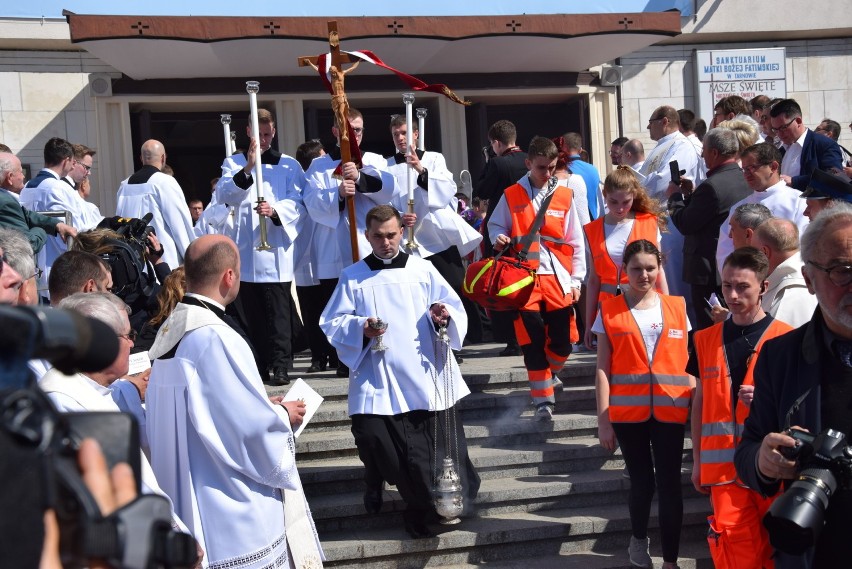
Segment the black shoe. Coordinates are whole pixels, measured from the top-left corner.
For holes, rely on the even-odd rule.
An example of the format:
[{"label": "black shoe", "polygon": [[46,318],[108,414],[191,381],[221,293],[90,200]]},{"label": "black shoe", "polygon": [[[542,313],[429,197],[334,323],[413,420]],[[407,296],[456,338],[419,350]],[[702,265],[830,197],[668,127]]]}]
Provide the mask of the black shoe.
[{"label": "black shoe", "polygon": [[307,369],[307,373],[311,373],[324,372],[327,370],[327,362],[325,358],[317,360],[312,360],[310,367]]},{"label": "black shoe", "polygon": [[380,512],[382,507],[383,501],[382,488],[380,487],[377,489],[368,489],[365,493],[363,498],[365,509],[369,514],[375,514]]},{"label": "black shoe", "polygon": [[418,521],[406,520],[404,526],[407,533],[414,539],[421,539],[434,537],[434,535],[422,521]]},{"label": "black shoe", "polygon": [[518,344],[508,344],[499,354],[499,356],[504,357],[516,356],[520,355],[520,348]]},{"label": "black shoe", "polygon": [[340,363],[336,354],[337,353],[335,353],[328,356],[328,368],[333,369],[335,369],[339,367]]},{"label": "black shoe", "polygon": [[337,368],[336,375],[337,377],[344,378],[348,378],[349,376],[350,371],[348,367],[344,364],[340,363]]},{"label": "black shoe", "polygon": [[461,352],[453,352],[453,354],[457,364],[462,364],[464,360],[463,356],[462,356]]},{"label": "black shoe", "polygon": [[273,372],[272,378],[264,380],[264,384],[275,387],[276,386],[284,386],[290,384],[290,380],[286,369],[278,369]]}]

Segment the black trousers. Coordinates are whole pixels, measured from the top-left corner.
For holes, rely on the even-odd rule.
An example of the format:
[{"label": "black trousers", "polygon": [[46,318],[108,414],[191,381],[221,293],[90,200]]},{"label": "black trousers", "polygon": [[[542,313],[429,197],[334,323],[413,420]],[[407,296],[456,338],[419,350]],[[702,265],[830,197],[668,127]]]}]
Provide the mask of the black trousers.
[{"label": "black trousers", "polygon": [[459,250],[453,246],[448,249],[432,255],[427,258],[461,298],[468,320],[468,327],[466,339],[474,343],[482,342],[482,325],[477,305],[462,294],[462,288],[465,271]]},{"label": "black trousers", "polygon": [[[456,467],[461,480],[465,500],[469,503],[475,499],[480,486],[480,478],[470,461],[460,413],[449,411],[435,412],[419,410],[390,416],[365,414],[352,414],[352,431],[360,458],[365,467],[365,482],[369,488],[376,488],[385,480],[396,486],[407,505],[406,519],[422,521],[435,510],[432,504],[432,492],[435,475],[435,430],[437,426],[437,463],[438,469],[447,453],[444,442],[444,435],[447,415],[455,416],[455,431],[450,438],[457,447],[458,462]],[[456,457],[456,447],[449,456]]]},{"label": "black trousers", "polygon": [[630,476],[629,509],[633,536],[638,539],[646,538],[651,505],[655,487],[659,492],[658,511],[663,559],[667,562],[676,562],[679,551],[679,542],[683,516],[681,472],[685,428],[685,424],[665,423],[652,418],[642,423],[612,423]]},{"label": "black trousers", "polygon": [[245,331],[256,351],[255,360],[262,379],[269,370],[287,369],[292,359],[292,312],[291,283],[254,283],[241,281],[239,295],[225,310],[234,317]]},{"label": "black trousers", "polygon": [[336,358],[336,352],[330,344],[318,324],[322,312],[330,299],[339,279],[321,279],[319,285],[309,286],[297,286],[296,288],[305,329],[313,361],[322,361],[329,358]]}]

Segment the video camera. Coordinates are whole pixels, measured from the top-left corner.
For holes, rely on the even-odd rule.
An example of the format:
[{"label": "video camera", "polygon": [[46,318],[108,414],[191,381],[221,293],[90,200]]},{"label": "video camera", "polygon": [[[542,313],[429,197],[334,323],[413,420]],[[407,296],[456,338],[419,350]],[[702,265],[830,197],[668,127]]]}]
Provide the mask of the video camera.
[{"label": "video camera", "polygon": [[141,218],[125,218],[117,216],[103,219],[98,227],[112,230],[119,234],[120,239],[106,239],[105,244],[111,246],[111,251],[99,255],[110,267],[113,283],[113,292],[132,307],[137,308],[140,301],[145,301],[153,295],[156,283],[152,269],[146,270],[148,253],[152,251],[148,239],[151,234],[156,234],[153,227],[149,225],[153,217],[152,213],[147,213]]},{"label": "video camera", "polygon": [[852,447],[848,446],[845,435],[841,432],[829,428],[815,436],[795,428],[785,432],[796,441],[796,446],[779,448],[779,452],[790,460],[798,460],[801,470],[797,478],[790,486],[772,505],[764,518],[763,522],[769,533],[771,545],[779,550],[792,555],[800,555],[815,544],[825,522],[825,512],[830,500],[838,488],[849,489],[852,481]]},{"label": "video camera", "polygon": [[100,444],[110,468],[118,462],[127,462],[134,472],[138,492],[140,485],[140,458],[138,425],[132,415],[121,413],[58,413],[48,398],[38,387],[27,366],[30,358],[46,358],[62,373],[102,370],[113,362],[118,353],[119,345],[115,332],[104,323],[63,310],[2,306],[0,310],[0,457],[0,507],[6,514],[0,520],[0,556],[5,566],[30,567],[38,565],[44,539],[43,512],[50,507],[55,511],[60,529],[60,555],[64,567],[87,567],[93,558],[105,559],[115,567],[138,569],[193,567],[197,560],[196,542],[192,536],[174,531],[171,526],[171,509],[166,497],[145,494],[107,516],[103,516],[97,503],[82,479],[77,464],[77,451],[83,438],[95,438]]}]

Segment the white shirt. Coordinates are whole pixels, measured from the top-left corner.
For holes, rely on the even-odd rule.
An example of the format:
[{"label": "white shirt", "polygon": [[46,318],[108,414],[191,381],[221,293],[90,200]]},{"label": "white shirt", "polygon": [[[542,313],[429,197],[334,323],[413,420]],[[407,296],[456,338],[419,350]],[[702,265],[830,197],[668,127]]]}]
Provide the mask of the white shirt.
[{"label": "white shirt", "polygon": [[676,131],[661,138],[653,150],[648,154],[639,172],[645,177],[643,184],[651,197],[660,201],[664,209],[667,202],[666,190],[671,180],[670,162],[676,159],[680,170],[685,170],[684,176],[693,180],[698,184],[702,178],[699,165],[698,154],[693,146],[682,133]]},{"label": "white shirt", "polygon": [[800,252],[796,253],[777,266],[767,277],[768,285],[767,290],[761,298],[761,305],[766,312],[775,318],[796,328],[811,320],[818,301],[815,296],[809,292],[801,271],[803,263]]},{"label": "white shirt", "polygon": [[805,129],[802,135],[793,143],[787,147],[781,163],[780,174],[792,177],[800,175],[801,170],[801,156],[805,140],[810,129]]},{"label": "white shirt", "polygon": [[806,200],[800,198],[801,192],[788,186],[782,180],[761,192],[754,192],[731,207],[729,215],[720,228],[716,257],[718,270],[721,273],[725,258],[734,250],[733,242],[729,234],[731,217],[736,208],[745,203],[753,204],[759,203],[767,207],[774,217],[786,219],[795,223],[799,230],[799,236],[803,234],[809,222],[808,218],[803,214],[807,205]]}]

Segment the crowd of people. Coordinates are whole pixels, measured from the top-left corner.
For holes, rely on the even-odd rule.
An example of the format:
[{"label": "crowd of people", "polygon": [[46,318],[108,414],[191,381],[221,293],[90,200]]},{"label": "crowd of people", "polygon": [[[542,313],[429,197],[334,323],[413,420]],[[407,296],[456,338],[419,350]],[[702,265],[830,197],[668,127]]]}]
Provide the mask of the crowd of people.
[{"label": "crowd of people", "polygon": [[[729,96],[717,102],[709,128],[689,110],[660,106],[647,118],[654,149],[621,137],[611,143],[609,173],[602,181],[578,133],[533,138],[523,151],[511,121],[499,120],[487,132],[486,163],[468,204],[440,152],[415,149],[419,132],[399,114],[390,119],[389,157],[366,152],[344,163],[340,148],[306,140],[292,158],[274,149],[275,118],[262,108],[246,149],[225,159],[208,204],[186,200],[177,180],[168,173],[164,143],[152,139],[141,145],[140,167],[117,187],[117,217],[105,217],[86,199],[95,150],[54,137],[44,145],[44,169],[26,182],[20,160],[6,148],[0,149],[0,302],[32,305],[46,302],[105,321],[122,341],[115,363],[100,372],[65,377],[43,360],[29,365],[56,407],[66,411],[126,409],[144,425],[141,444],[143,489],[171,499],[174,527],[194,535],[210,566],[253,567],[296,559],[320,562],[323,554],[296,468],[294,433],[304,418],[305,403],[267,395],[266,388],[288,385],[295,352],[310,349],[310,373],[332,370],[349,380],[348,414],[364,471],[366,512],[380,512],[385,482],[396,486],[406,504],[405,529],[414,539],[431,535],[436,454],[451,452],[440,442],[452,435],[466,502],[473,503],[480,485],[454,405],[469,392],[459,370],[465,338],[483,340],[483,319],[504,348],[494,357],[522,355],[536,422],[553,422],[560,372],[573,350],[597,351],[597,413],[600,444],[611,452],[620,446],[630,481],[630,563],[650,568],[648,521],[653,496],[657,492],[664,569],[676,568],[683,508],[680,478],[687,421],[691,420],[694,487],[712,500],[710,552],[717,567],[816,567],[848,551],[850,489],[840,488],[828,507],[829,528],[803,557],[775,551],[760,520],[797,467],[781,450],[795,443],[783,430],[794,424],[817,433],[829,426],[850,436],[848,375],[852,320],[844,295],[852,281],[852,205],[852,161],[836,141],[840,126],[829,118],[809,130],[797,101]],[[527,304],[512,311],[482,311],[461,294],[467,260],[497,254],[523,257],[536,274]],[[363,114],[350,107],[347,120],[357,146],[365,129]]]}]

